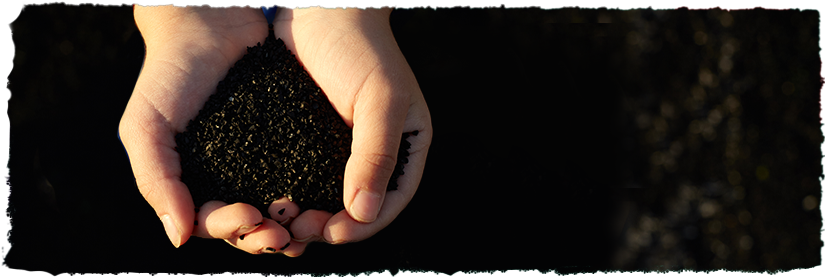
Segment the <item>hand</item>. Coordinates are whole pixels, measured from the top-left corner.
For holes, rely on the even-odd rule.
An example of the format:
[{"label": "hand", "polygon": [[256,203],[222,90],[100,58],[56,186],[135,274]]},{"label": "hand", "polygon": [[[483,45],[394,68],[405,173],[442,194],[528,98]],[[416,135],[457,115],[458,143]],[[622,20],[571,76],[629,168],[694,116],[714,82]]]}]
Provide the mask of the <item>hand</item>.
[{"label": "hand", "polygon": [[[136,21],[146,42],[147,52],[144,68],[120,124],[119,133],[130,157],[139,189],[161,219],[168,217],[173,220],[163,225],[176,248],[186,242],[190,234],[206,238],[221,238],[238,248],[251,253],[262,253],[288,243],[290,234],[277,223],[285,225],[295,218],[290,227],[299,239],[283,252],[291,257],[301,255],[309,241],[322,240],[338,243],[363,240],[387,226],[409,202],[418,186],[432,135],[429,114],[413,75],[391,36],[388,20],[389,10],[384,11],[383,29],[367,29],[381,17],[331,17],[351,22],[358,18],[367,19],[359,24],[342,25],[380,36],[361,37],[361,43],[334,43],[332,49],[345,50],[349,47],[365,47],[369,43],[382,43],[377,49],[361,51],[372,55],[372,59],[351,64],[341,72],[361,73],[339,89],[329,84],[348,77],[341,74],[326,76],[313,75],[347,123],[354,128],[353,156],[348,163],[345,179],[345,204],[350,212],[355,184],[363,184],[357,190],[375,191],[383,203],[376,220],[354,217],[369,224],[358,223],[345,212],[333,216],[325,212],[309,210],[298,216],[296,205],[283,198],[270,205],[269,212],[274,220],[264,219],[258,211],[249,205],[241,203],[231,205],[218,201],[206,202],[195,216],[189,190],[180,181],[180,159],[174,149],[174,134],[184,131],[188,120],[194,117],[234,62],[242,57],[247,47],[262,42],[266,35],[266,23],[259,9],[228,9],[157,7],[148,8],[139,6],[135,10]],[[384,201],[384,192],[393,167],[401,130],[405,132],[419,130],[419,136],[409,138],[413,145],[404,176],[399,179],[399,190],[389,193]],[[302,31],[291,37],[291,27],[309,26],[311,31],[327,25],[302,23],[285,10],[275,30],[310,71],[306,54],[297,54],[294,39],[318,33]],[[237,0],[226,3],[209,3],[215,6],[238,5]],[[352,90],[355,83],[362,84],[363,88]],[[365,71],[372,62],[375,72]],[[338,65],[348,64],[345,59],[338,59]],[[352,58],[354,53],[350,52],[340,56]],[[370,111],[387,117],[370,116]],[[381,39],[380,35],[389,35],[390,40]],[[142,5],[153,4],[141,0]]]},{"label": "hand", "polygon": [[[390,9],[332,9],[314,8],[294,10],[279,8],[273,24],[276,37],[280,37],[326,94],[347,125],[353,128],[352,154],[346,165],[343,197],[345,210],[334,215],[324,211],[306,211],[293,220],[290,226],[294,239],[286,254],[292,256],[300,255],[309,241],[324,241],[335,244],[358,241],[369,238],[392,222],[411,200],[421,179],[432,135],[430,114],[415,77],[396,43],[389,25]],[[409,137],[411,147],[404,175],[398,179],[398,190],[386,192],[386,187],[394,167],[402,132],[419,131],[418,135]]]},{"label": "hand", "polygon": [[247,47],[264,41],[268,30],[267,23],[260,9],[248,8],[217,9],[203,8],[180,8],[166,7],[135,7],[134,16],[146,44],[146,54],[143,68],[119,126],[121,140],[128,153],[139,191],[160,217],[168,236],[175,247],[182,245],[192,235],[207,238],[223,239],[234,246],[251,253],[261,253],[277,251],[291,241],[286,229],[273,220],[263,218],[258,210],[247,204],[239,203],[228,205],[219,201],[206,202],[197,213],[188,189],[180,180],[181,171],[179,154],[175,151],[175,134],[184,131],[189,120],[195,117],[210,95],[214,93],[218,82],[223,79],[230,67],[246,53]]}]

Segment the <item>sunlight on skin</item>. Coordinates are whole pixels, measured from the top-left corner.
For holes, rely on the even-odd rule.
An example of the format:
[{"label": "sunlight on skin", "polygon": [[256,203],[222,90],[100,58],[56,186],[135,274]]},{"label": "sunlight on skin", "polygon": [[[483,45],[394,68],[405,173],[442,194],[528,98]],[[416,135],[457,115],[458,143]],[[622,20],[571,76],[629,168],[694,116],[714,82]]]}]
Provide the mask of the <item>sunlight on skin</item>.
[{"label": "sunlight on skin", "polygon": [[[180,161],[175,149],[174,135],[184,130],[189,119],[194,118],[230,67],[243,56],[247,47],[263,41],[267,33],[266,20],[259,8],[212,9],[208,8],[143,7],[135,6],[135,19],[146,43],[146,57],[144,66],[119,127],[121,138],[129,156],[140,192],[164,222],[167,234],[176,247],[185,243],[191,234],[199,237],[223,239],[233,246],[250,253],[283,253],[289,256],[299,256],[311,240],[338,243],[360,241],[373,235],[388,225],[407,205],[418,187],[432,136],[430,114],[414,75],[395,42],[389,24],[390,9],[304,9],[300,10],[278,9],[274,31],[303,64],[353,132],[352,155],[348,161],[344,178],[344,204],[347,209],[336,214],[310,210],[302,213],[294,203],[281,200],[273,202],[268,211],[272,219],[262,217],[259,211],[244,203],[227,204],[211,200],[196,214],[188,189],[180,180]],[[409,137],[412,146],[404,174],[398,181],[398,190],[386,192],[386,186],[394,166],[402,132],[420,131],[418,135]],[[291,240],[288,227],[300,241]],[[363,199],[355,195],[375,195]]]}]

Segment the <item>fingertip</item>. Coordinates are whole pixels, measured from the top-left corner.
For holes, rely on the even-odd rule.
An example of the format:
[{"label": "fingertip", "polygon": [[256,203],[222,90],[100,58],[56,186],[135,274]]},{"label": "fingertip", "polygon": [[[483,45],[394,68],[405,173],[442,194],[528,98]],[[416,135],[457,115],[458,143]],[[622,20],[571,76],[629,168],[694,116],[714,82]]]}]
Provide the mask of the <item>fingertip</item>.
[{"label": "fingertip", "polygon": [[[177,219],[173,216],[169,214],[165,214],[160,216],[161,221],[168,238],[175,248],[178,248],[182,245],[187,242],[194,227],[195,220],[187,220]],[[194,218],[194,214],[190,217]]]},{"label": "fingertip", "polygon": [[235,237],[252,232],[258,228],[263,223],[263,217],[259,210],[253,206],[248,204],[239,202],[228,205],[221,201],[209,201],[202,206],[197,217],[199,224],[196,229],[195,235],[200,237],[225,239],[231,237]]},{"label": "fingertip", "polygon": [[178,248],[181,244],[182,239],[181,236],[181,231],[174,219],[172,219],[171,215],[166,215],[161,216],[161,220],[167,236],[170,240],[174,247]]},{"label": "fingertip", "polygon": [[270,204],[268,211],[270,218],[276,221],[282,225],[286,225],[290,223],[290,221],[298,216],[300,212],[300,208],[293,202],[289,201],[289,198],[283,197]]},{"label": "fingertip", "polygon": [[174,246],[177,248],[186,243],[190,237],[194,229],[194,223],[196,219],[196,215],[194,211],[194,205],[190,198],[187,199],[173,204],[163,211],[160,217],[167,235]]},{"label": "fingertip", "polygon": [[326,211],[310,209],[304,212],[295,219],[289,228],[293,239],[293,241],[304,242],[314,241],[319,239],[323,239],[323,235],[324,229],[329,220],[334,215]]},{"label": "fingertip", "polygon": [[249,204],[239,202],[231,204],[226,207],[233,210],[233,216],[240,221],[243,222],[242,229],[246,228],[248,230],[240,233],[246,233],[253,230],[263,222],[263,216],[259,210],[253,206]]},{"label": "fingertip", "polygon": [[190,234],[182,234],[180,237],[180,244],[175,248],[178,248],[186,243],[191,236]]},{"label": "fingertip", "polygon": [[289,257],[298,257],[302,255],[305,251],[306,248],[309,243],[310,242],[298,242],[293,240],[288,247],[282,250],[284,255],[288,256]]}]

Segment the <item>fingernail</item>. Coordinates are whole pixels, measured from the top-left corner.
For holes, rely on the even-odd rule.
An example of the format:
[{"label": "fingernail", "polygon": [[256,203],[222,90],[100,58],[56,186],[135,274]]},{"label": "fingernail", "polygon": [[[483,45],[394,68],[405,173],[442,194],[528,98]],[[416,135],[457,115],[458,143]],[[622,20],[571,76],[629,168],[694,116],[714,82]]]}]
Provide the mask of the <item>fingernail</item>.
[{"label": "fingernail", "polygon": [[255,226],[240,226],[236,232],[235,233],[235,234],[240,236],[240,235],[248,233],[257,228],[260,224],[256,224]]},{"label": "fingernail", "polygon": [[165,215],[161,217],[166,233],[170,240],[177,249],[180,245],[180,232],[177,226],[174,222],[170,215]]},{"label": "fingernail", "polygon": [[381,197],[378,195],[365,190],[360,190],[354,199],[350,207],[350,211],[355,219],[362,222],[373,222],[376,218],[382,204],[381,201]]}]

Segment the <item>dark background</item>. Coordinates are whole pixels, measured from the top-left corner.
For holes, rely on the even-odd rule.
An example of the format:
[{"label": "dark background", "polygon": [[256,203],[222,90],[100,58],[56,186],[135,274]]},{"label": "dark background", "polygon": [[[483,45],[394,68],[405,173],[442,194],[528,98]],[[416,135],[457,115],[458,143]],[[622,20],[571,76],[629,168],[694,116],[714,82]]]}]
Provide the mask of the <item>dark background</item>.
[{"label": "dark background", "polygon": [[143,41],[133,22],[131,6],[27,6],[11,25],[15,47],[14,68],[9,76],[10,180],[11,249],[3,261],[8,268],[52,273],[175,272],[355,273],[390,269],[452,273],[518,269],[534,269],[564,273],[606,270],[727,270],[772,271],[814,267],[821,264],[821,167],[819,22],[817,11],[784,10],[711,10],[503,9],[397,9],[390,18],[396,40],[416,75],[431,112],[435,133],[419,191],[404,212],[388,227],[366,241],[340,246],[312,244],[303,256],[249,255],[220,241],[194,238],[177,250],[170,243],[157,216],[137,191],[125,151],[117,139],[117,126],[139,72],[143,55]]}]

